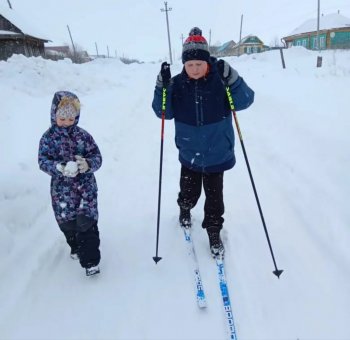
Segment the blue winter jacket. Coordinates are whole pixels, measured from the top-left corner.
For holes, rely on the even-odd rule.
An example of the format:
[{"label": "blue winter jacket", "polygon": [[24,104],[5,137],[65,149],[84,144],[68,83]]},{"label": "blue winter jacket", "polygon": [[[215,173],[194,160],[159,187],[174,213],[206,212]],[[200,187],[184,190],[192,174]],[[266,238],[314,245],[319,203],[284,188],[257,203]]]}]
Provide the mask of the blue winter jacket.
[{"label": "blue winter jacket", "polygon": [[[181,73],[172,78],[167,88],[165,119],[175,119],[175,142],[179,152],[179,160],[181,164],[193,171],[211,173],[224,171],[232,168],[235,164],[234,145],[234,136],[232,114],[227,97],[225,86],[218,73],[216,65],[217,59],[211,58],[209,73],[204,77],[197,80],[190,79],[184,69]],[[248,108],[254,102],[254,92],[248,87],[243,78],[238,76],[237,80],[230,86],[231,93],[236,111]],[[162,89],[156,85],[152,106],[157,116],[161,118],[162,112]]]}]

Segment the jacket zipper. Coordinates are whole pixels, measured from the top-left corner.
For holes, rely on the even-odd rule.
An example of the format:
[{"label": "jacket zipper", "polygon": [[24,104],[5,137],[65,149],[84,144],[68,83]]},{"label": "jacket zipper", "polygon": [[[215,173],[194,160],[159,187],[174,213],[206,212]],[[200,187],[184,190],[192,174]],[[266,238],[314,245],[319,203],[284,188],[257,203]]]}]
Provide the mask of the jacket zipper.
[{"label": "jacket zipper", "polygon": [[195,80],[195,99],[196,115],[196,125],[198,126],[200,125],[199,110],[199,106],[198,89],[198,82],[199,81]]},{"label": "jacket zipper", "polygon": [[202,95],[199,94],[200,91],[198,89],[198,80],[196,80],[195,83],[195,95],[196,113],[196,125],[198,126],[202,126],[204,122],[203,109],[203,100]]},{"label": "jacket zipper", "polygon": [[[203,102],[202,95],[199,95],[198,86],[198,82],[196,79],[195,84],[195,94],[196,114],[196,121],[197,127],[198,127],[202,126],[204,122],[203,109],[202,100]],[[204,171],[204,155],[203,153],[199,154],[198,153],[194,156],[198,158],[199,157],[200,162],[198,162],[198,166],[199,164]]]}]

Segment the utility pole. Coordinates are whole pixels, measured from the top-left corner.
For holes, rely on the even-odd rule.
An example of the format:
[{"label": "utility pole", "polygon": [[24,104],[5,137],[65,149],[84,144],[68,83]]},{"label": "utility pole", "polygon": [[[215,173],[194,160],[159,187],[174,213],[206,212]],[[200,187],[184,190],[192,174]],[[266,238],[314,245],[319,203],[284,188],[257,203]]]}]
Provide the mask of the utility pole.
[{"label": "utility pole", "polygon": [[74,56],[74,62],[78,61],[75,59],[77,59],[76,55],[76,51],[72,36],[70,30],[69,26],[67,25],[68,30],[72,44]]},{"label": "utility pole", "polygon": [[12,9],[12,6],[10,0],[7,0],[8,4],[10,9]]},{"label": "utility pole", "polygon": [[211,28],[209,31],[209,50],[211,46]]},{"label": "utility pole", "polygon": [[181,45],[183,46],[184,35],[182,33],[180,38],[182,42]]},{"label": "utility pole", "polygon": [[109,58],[110,57],[109,52],[109,46],[107,44],[107,58]]},{"label": "utility pole", "polygon": [[320,0],[318,0],[317,18],[317,48],[319,52],[320,49],[320,38],[319,34],[320,26]]},{"label": "utility pole", "polygon": [[171,45],[170,36],[169,27],[168,12],[172,10],[172,8],[168,8],[167,6],[167,2],[164,2],[165,6],[165,9],[162,8],[161,11],[166,13],[166,18],[167,30],[168,38],[169,50],[170,64],[173,64],[172,59]]},{"label": "utility pole", "polygon": [[[318,0],[317,20],[317,48],[320,54],[321,49],[320,42],[320,33],[319,35],[320,27],[320,0]],[[318,56],[317,59],[317,67],[322,67],[322,56]]]},{"label": "utility pole", "polygon": [[243,13],[241,16],[240,31],[239,41],[238,45],[239,43],[238,50],[238,56],[240,56],[240,44],[242,37],[242,31],[243,17]]}]

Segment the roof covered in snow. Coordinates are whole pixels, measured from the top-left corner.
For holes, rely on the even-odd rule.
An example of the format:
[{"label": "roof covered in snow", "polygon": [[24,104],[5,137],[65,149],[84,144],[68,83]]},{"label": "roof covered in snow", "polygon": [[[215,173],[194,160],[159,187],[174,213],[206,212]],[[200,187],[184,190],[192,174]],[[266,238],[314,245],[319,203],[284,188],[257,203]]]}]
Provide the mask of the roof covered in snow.
[{"label": "roof covered in snow", "polygon": [[0,35],[17,35],[18,33],[11,31],[0,30]]},{"label": "roof covered in snow", "polygon": [[[331,14],[320,16],[320,30],[327,30],[339,28],[344,28],[348,27],[350,30],[350,19],[338,13]],[[290,33],[289,36],[305,33],[317,31],[317,18],[313,18],[315,19],[310,19],[305,22]]]},{"label": "roof covered in snow", "polygon": [[0,15],[1,15],[9,21],[20,30],[23,34],[28,35],[35,38],[45,40],[50,40],[44,34],[30,23],[28,19],[17,10],[13,9],[11,9],[2,5],[0,5]]},{"label": "roof covered in snow", "polygon": [[227,42],[217,48],[217,52],[220,52],[226,50],[226,49],[234,47],[237,44],[232,40],[231,40]]},{"label": "roof covered in snow", "polygon": [[263,42],[255,35],[250,34],[246,36],[242,38],[242,39],[239,43],[240,45],[245,44],[250,40],[248,39],[254,38],[260,42],[261,43]]}]

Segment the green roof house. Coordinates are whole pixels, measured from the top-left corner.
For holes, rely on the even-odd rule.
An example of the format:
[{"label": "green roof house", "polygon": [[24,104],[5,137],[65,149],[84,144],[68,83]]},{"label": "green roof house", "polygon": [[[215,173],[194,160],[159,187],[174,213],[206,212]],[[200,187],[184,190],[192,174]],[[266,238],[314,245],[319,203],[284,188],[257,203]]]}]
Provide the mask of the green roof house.
[{"label": "green roof house", "polygon": [[[338,12],[320,17],[319,36],[319,41],[320,49],[350,49],[350,19],[342,15]],[[305,22],[287,36],[283,38],[287,47],[298,46],[303,46],[308,49],[314,50],[318,50],[317,35],[317,18],[315,19],[311,19]]]},{"label": "green roof house", "polygon": [[217,57],[236,56],[240,55],[245,54],[257,53],[265,51],[270,48],[264,44],[257,36],[253,35],[249,35],[245,37],[237,44],[232,40],[220,46],[211,47],[211,54]]},{"label": "green roof house", "polygon": [[233,47],[232,51],[232,55],[234,55],[238,56],[244,54],[248,54],[264,52],[270,48],[264,44],[262,40],[260,39],[255,35],[249,35],[245,37],[240,41],[240,42]]}]

